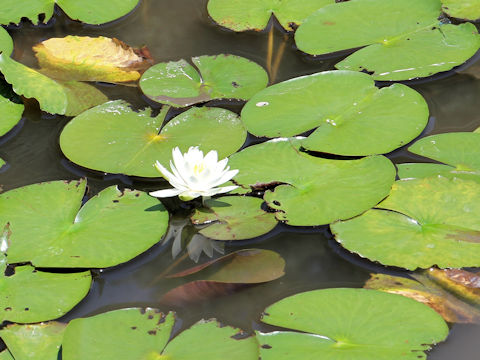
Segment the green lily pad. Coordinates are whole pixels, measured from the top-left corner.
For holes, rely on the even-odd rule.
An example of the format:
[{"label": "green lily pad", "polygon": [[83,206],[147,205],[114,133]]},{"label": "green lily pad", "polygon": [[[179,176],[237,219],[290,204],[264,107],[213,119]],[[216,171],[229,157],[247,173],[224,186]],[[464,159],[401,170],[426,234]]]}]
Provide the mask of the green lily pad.
[{"label": "green lily pad", "polygon": [[[309,54],[317,55],[363,47],[336,65],[337,69],[364,71],[370,72],[376,80],[404,80],[432,75],[436,73],[449,70],[473,56],[480,47],[480,35],[473,24],[467,23],[456,25],[441,23],[438,19],[442,12],[440,0],[405,0],[400,2],[396,0],[354,0],[325,6],[307,18],[297,31],[295,37],[298,48]],[[413,52],[417,56],[410,56]]]},{"label": "green lily pad", "polygon": [[180,272],[171,275],[167,275],[168,278],[174,278],[185,277],[194,278],[194,280],[179,286],[169,291],[162,297],[160,301],[165,304],[176,306],[183,306],[197,302],[211,299],[230,294],[235,290],[244,287],[245,284],[257,284],[276,280],[284,275],[285,261],[279,254],[273,251],[260,249],[244,249]]},{"label": "green lily pad", "polygon": [[[149,308],[145,309],[131,308],[112,311],[87,318],[74,319],[68,324],[62,345],[62,359],[67,360],[97,360],[139,359],[152,360],[156,359],[153,355],[161,352],[169,339],[175,320],[173,313],[170,313],[166,316],[157,310]],[[94,346],[86,346],[86,344],[94,344]]]},{"label": "green lily pad", "polygon": [[249,132],[257,136],[277,137],[282,136],[286,137],[296,135],[317,128],[301,145],[310,150],[349,156],[368,155],[386,153],[404,145],[419,135],[428,122],[428,106],[420,94],[404,85],[398,84],[380,89],[376,88],[372,77],[366,74],[348,71],[327,71],[286,81],[269,87],[252,97],[242,110],[242,119]]},{"label": "green lily pad", "polygon": [[5,350],[0,353],[0,360],[15,360],[8,350]]},{"label": "green lily pad", "polygon": [[24,109],[24,105],[16,103],[0,95],[0,112],[2,116],[0,120],[0,136],[4,135],[12,129],[21,119]]},{"label": "green lily pad", "polygon": [[233,180],[245,188],[261,189],[276,186],[274,190],[266,190],[264,198],[270,207],[276,210],[276,218],[291,225],[300,226],[313,226],[331,223],[339,219],[347,219],[357,215],[374,206],[388,194],[395,177],[395,170],[393,164],[386,158],[382,156],[374,156],[356,160],[333,160],[314,157],[299,151],[301,139],[276,139],[271,141],[249,147],[236,154],[232,155],[229,162],[231,168],[240,170]]},{"label": "green lily pad", "polygon": [[58,359],[58,353],[63,339],[63,335],[66,325],[58,322],[50,322],[31,325],[24,325],[12,324],[0,330],[0,336],[7,346],[8,350],[13,354],[16,359],[54,360]]},{"label": "green lily pad", "polygon": [[274,213],[268,213],[261,209],[262,199],[252,197],[230,196],[226,196],[218,198],[207,200],[204,208],[196,209],[191,218],[192,222],[196,225],[200,225],[204,224],[208,226],[198,231],[203,235],[212,239],[219,240],[240,240],[253,238],[267,233],[273,229],[277,224]]},{"label": "green lily pad", "polygon": [[471,20],[475,20],[480,19],[480,0],[441,0],[442,4],[442,10],[450,16],[457,18]]},{"label": "green lily pad", "polygon": [[2,27],[0,27],[0,52],[6,55],[6,56],[10,56],[13,51],[13,41],[8,32]]},{"label": "green lily pad", "polygon": [[102,104],[108,101],[108,97],[95,87],[85,83],[77,81],[56,81],[62,85],[67,97],[67,108],[65,112],[65,116],[76,116],[91,108]]},{"label": "green lily pad", "polygon": [[371,260],[387,265],[397,266],[409,269],[426,268],[436,265],[441,268],[476,266],[480,266],[480,183],[457,178],[449,179],[440,176],[424,179],[402,180],[395,183],[389,196],[374,209],[370,210],[356,218],[331,225],[331,229],[339,243],[347,249]]},{"label": "green lily pad", "polygon": [[470,132],[460,132],[456,133],[439,134],[426,137],[419,140],[407,149],[412,153],[423,156],[444,164],[418,163],[407,163],[397,165],[400,179],[413,178],[422,178],[439,175],[451,178],[455,177],[480,182],[480,133]]},{"label": "green lily pad", "polygon": [[6,81],[12,85],[15,92],[28,98],[34,98],[39,102],[41,110],[54,114],[66,114],[68,103],[68,99],[63,87],[59,83],[32,69],[25,66],[0,53],[0,70],[4,76]]},{"label": "green lily pad", "polygon": [[167,345],[159,359],[163,358],[173,360],[196,360],[200,359],[219,360],[229,359],[234,360],[255,360],[259,359],[256,339],[253,337],[246,337],[242,330],[223,325],[213,320],[206,321],[202,320],[180,334],[167,344]]},{"label": "green lily pad", "polygon": [[[64,360],[97,360],[138,359],[153,360],[157,359],[184,360],[202,359],[221,360],[229,358],[236,360],[258,359],[258,352],[255,339],[251,337],[239,341],[232,337],[238,333],[238,329],[226,327],[221,327],[214,321],[202,321],[181,333],[168,343],[175,320],[174,314],[170,313],[166,316],[153,309],[138,309],[133,308],[113,311],[88,318],[72,320],[67,327],[64,337],[62,356]],[[95,344],[95,346],[85,346],[85,344]]]},{"label": "green lily pad", "polygon": [[39,271],[30,266],[20,266],[15,268],[15,274],[11,276],[0,276],[0,288],[3,294],[0,298],[0,321],[6,320],[21,323],[31,323],[50,320],[58,318],[62,316],[69,311],[86,296],[89,290],[92,279],[89,271],[80,273],[62,274],[58,274]]},{"label": "green lily pad", "polygon": [[114,186],[105,189],[80,208],[87,183],[82,180],[77,182],[56,181],[31,185],[9,191],[0,195],[0,226],[10,225],[9,247],[7,252],[9,263],[30,262],[38,267],[100,268],[118,265],[131,259],[145,251],[159,241],[165,233],[168,225],[168,211],[155,199],[142,192],[128,190],[120,191]]},{"label": "green lily pad", "polygon": [[266,309],[262,321],[268,324],[296,330],[301,332],[279,331],[271,333],[256,333],[260,346],[260,355],[263,360],[301,359],[306,360],[321,359],[339,360],[343,359],[356,360],[374,359],[379,360],[395,360],[400,359],[411,360],[426,359],[425,351],[430,349],[432,345],[444,340],[448,334],[448,328],[441,316],[428,307],[411,299],[374,290],[337,288],[312,291],[298,294],[279,301]]},{"label": "green lily pad", "polygon": [[274,15],[285,30],[292,31],[305,20],[304,19],[317,10],[322,7],[335,2],[335,0],[314,0],[306,2],[302,0],[283,0],[285,1],[272,0],[209,0],[207,7],[208,12],[212,19],[220,25],[235,31],[239,31],[254,30],[259,31],[265,29],[272,15]]},{"label": "green lily pad", "polygon": [[[91,24],[100,24],[112,21],[125,15],[135,8],[140,0],[85,0],[80,3],[75,0],[20,0],[16,1],[2,0],[0,4],[2,11],[0,18],[0,23],[6,25],[11,23],[18,24],[22,17],[26,17],[35,24],[41,22],[45,23],[49,21],[53,14],[55,4],[58,4],[62,9],[70,18]],[[44,14],[43,22],[39,20],[39,15]]]},{"label": "green lily pad", "polygon": [[205,152],[212,150],[217,150],[219,158],[226,157],[240,148],[244,143],[246,136],[246,132],[240,119],[235,113],[224,109],[216,108],[192,108],[174,118],[161,129],[168,110],[167,106],[157,117],[150,117],[151,109],[136,112],[130,108],[127,103],[118,100],[109,102],[91,109],[76,117],[66,125],[60,136],[60,145],[63,152],[71,161],[85,167],[99,171],[146,177],[161,177],[160,173],[154,168],[154,164],[157,160],[165,166],[170,162],[172,154],[172,149],[177,146],[185,153],[190,146],[198,146]]},{"label": "green lily pad", "polygon": [[160,63],[149,68],[142,76],[139,82],[140,88],[147,97],[157,102],[177,107],[183,107],[215,99],[232,99],[247,100],[259,91],[266,87],[269,81],[266,71],[259,65],[245,58],[237,56],[221,54],[213,56],[201,56],[191,58],[195,68],[183,59],[176,62]]},{"label": "green lily pad", "polygon": [[0,160],[0,170],[6,163],[1,157]]}]

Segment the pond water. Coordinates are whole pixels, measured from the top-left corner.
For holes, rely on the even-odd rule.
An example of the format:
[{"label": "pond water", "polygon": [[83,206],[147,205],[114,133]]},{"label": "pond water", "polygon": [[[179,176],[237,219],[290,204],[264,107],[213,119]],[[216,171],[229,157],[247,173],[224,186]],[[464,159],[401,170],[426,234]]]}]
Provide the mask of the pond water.
[{"label": "pond water", "polygon": [[[131,46],[147,45],[156,62],[189,58],[193,56],[227,53],[243,56],[264,65],[267,51],[267,33],[235,33],[221,29],[210,21],[206,12],[206,0],[143,0],[134,12],[121,20],[102,26],[90,26],[71,21],[59,11],[47,25],[39,27],[26,23],[8,29],[15,42],[15,59],[35,68],[36,62],[31,49],[33,45],[48,38],[70,35],[117,37]],[[251,247],[276,250],[286,259],[286,274],[283,278],[266,284],[250,287],[212,301],[186,307],[175,308],[184,328],[203,318],[216,318],[223,322],[248,330],[265,328],[259,322],[259,316],[265,307],[281,298],[306,290],[337,287],[362,287],[371,272],[398,274],[403,272],[373,263],[351,254],[337,245],[326,226],[315,228],[300,228],[278,225],[274,231],[254,241],[244,241],[226,245],[226,252]],[[141,189],[156,189],[155,182],[89,171],[70,163],[61,153],[58,142],[59,134],[69,118],[41,113],[35,102],[28,102],[22,121],[10,134],[0,140],[0,156],[10,164],[0,172],[0,184],[4,191],[26,185],[49,180],[88,178],[89,196],[113,184]],[[170,243],[158,244],[147,252],[124,265],[102,271],[97,271],[91,292],[75,309],[62,319],[66,321],[78,317],[91,315],[119,308],[144,306],[157,307],[164,311],[173,309],[158,303],[165,292],[182,283],[182,280],[152,282],[172,261]],[[480,97],[480,81],[468,75],[453,73],[411,85],[424,96],[430,107],[431,119],[423,135],[455,131],[471,131],[480,126],[480,113],[477,108]],[[480,336],[480,325],[453,325],[448,340],[429,353],[430,360],[471,360],[476,357],[476,341]],[[339,58],[316,60],[300,55],[289,38],[276,81],[280,81],[301,75],[332,69]],[[160,107],[145,100],[138,88],[96,84],[111,99],[124,99],[138,107],[149,105]],[[395,163],[420,160],[403,148],[387,155]],[[239,112],[241,105],[223,102],[219,105]],[[275,33],[277,44],[282,41],[283,35],[279,29]],[[194,264],[186,260],[186,265]]]}]

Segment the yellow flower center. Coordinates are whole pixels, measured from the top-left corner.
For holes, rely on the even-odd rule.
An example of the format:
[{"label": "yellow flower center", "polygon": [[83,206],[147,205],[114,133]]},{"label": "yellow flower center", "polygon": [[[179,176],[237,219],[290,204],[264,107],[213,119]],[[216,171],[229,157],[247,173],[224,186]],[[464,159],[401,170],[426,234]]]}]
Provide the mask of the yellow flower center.
[{"label": "yellow flower center", "polygon": [[195,175],[198,175],[202,173],[205,169],[205,164],[203,163],[199,164],[196,164],[194,167],[193,171]]}]

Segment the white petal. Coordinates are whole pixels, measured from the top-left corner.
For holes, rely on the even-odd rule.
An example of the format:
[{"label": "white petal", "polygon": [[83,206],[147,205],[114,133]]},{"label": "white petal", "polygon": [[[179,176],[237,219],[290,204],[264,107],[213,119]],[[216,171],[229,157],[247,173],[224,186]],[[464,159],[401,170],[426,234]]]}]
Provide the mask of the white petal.
[{"label": "white petal", "polygon": [[217,151],[213,150],[211,150],[211,151],[207,153],[204,159],[205,166],[209,169],[214,170],[218,161],[218,155]]},{"label": "white petal", "polygon": [[189,201],[200,196],[202,196],[202,194],[196,191],[183,191],[179,196],[179,198],[183,201]]},{"label": "white petal", "polygon": [[161,174],[165,179],[169,180],[169,179],[174,177],[174,175],[167,170],[159,161],[156,161],[155,165],[154,165],[155,167]]},{"label": "white petal", "polygon": [[183,192],[182,190],[176,189],[163,189],[165,190],[160,190],[152,192],[149,193],[149,195],[159,198],[176,196]]},{"label": "white petal", "polygon": [[219,194],[229,192],[238,188],[240,186],[227,186],[223,187],[217,188],[221,190],[220,191],[216,193]]},{"label": "white petal", "polygon": [[236,170],[232,170],[224,172],[220,178],[215,182],[212,185],[211,183],[211,187],[215,187],[225,183],[226,182],[230,180],[235,176],[238,174],[239,170],[235,169]]}]

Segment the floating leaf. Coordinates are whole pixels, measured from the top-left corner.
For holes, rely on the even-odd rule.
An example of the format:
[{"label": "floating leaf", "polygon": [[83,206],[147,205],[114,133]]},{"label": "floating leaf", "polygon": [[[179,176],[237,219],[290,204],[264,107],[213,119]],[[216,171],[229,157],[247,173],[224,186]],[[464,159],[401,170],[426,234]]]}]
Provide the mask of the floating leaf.
[{"label": "floating leaf", "polygon": [[274,190],[266,190],[264,198],[270,207],[278,211],[276,215],[277,219],[285,221],[290,225],[301,226],[313,226],[331,223],[339,219],[346,219],[357,215],[374,206],[388,194],[395,178],[395,170],[393,164],[386,158],[382,156],[369,157],[358,160],[333,160],[314,157],[298,150],[300,140],[284,139],[277,139],[249,147],[232,156],[229,163],[232,168],[240,170],[238,175],[234,178],[235,182],[246,188],[262,189],[276,186]]},{"label": "floating leaf", "polygon": [[21,323],[31,323],[55,319],[60,317],[69,311],[86,296],[90,288],[91,280],[90,272],[63,274],[58,274],[39,271],[30,266],[20,266],[15,268],[15,274],[11,276],[0,276],[0,286],[3,295],[0,298],[0,321],[6,320]]},{"label": "floating leaf", "polygon": [[301,332],[279,331],[271,333],[256,333],[260,346],[260,355],[263,360],[280,360],[296,358],[307,360],[325,358],[333,360],[347,359],[351,360],[378,359],[406,359],[411,360],[426,359],[425,351],[430,349],[430,345],[444,340],[448,334],[448,327],[441,317],[431,309],[424,305],[404,297],[372,290],[339,288],[312,291],[299,294],[281,300],[266,309],[262,321],[268,324],[295,330]]},{"label": "floating leaf", "polygon": [[267,233],[273,229],[277,224],[274,214],[266,212],[260,208],[264,200],[252,197],[227,196],[218,198],[207,200],[204,208],[196,209],[191,219],[195,225],[208,225],[199,231],[204,236],[217,240],[240,240],[253,238]]},{"label": "floating leaf", "polygon": [[442,10],[450,16],[457,18],[463,19],[474,20],[480,19],[480,0],[441,0],[442,4]]},{"label": "floating leaf", "polygon": [[[258,359],[255,337],[237,340],[234,335],[243,334],[237,329],[221,326],[215,321],[201,321],[184,331],[167,344],[175,321],[174,314],[170,313],[166,316],[153,309],[138,309],[132,308],[113,311],[88,318],[76,319],[70,322],[65,333],[64,338],[62,355],[64,360],[97,360],[138,359],[153,360],[157,359],[184,360],[206,359],[221,360],[228,358],[232,360],[239,360]],[[95,346],[85,346],[85,344],[95,344]]]},{"label": "floating leaf", "polygon": [[[480,310],[465,302],[437,284],[428,277],[428,270],[419,274],[414,274],[416,281],[411,279],[381,274],[372,274],[370,279],[366,283],[364,287],[368,289],[372,289],[400,295],[416,300],[427,305],[439,313],[446,321],[454,323],[480,323]],[[435,270],[439,272],[445,270]]]},{"label": "floating leaf", "polygon": [[[113,311],[86,318],[73,319],[68,325],[64,335],[64,340],[62,344],[62,359],[67,360],[86,360],[151,359],[156,359],[152,356],[161,352],[169,339],[175,319],[172,312],[166,316],[158,311],[150,308],[145,309],[131,308]],[[86,344],[94,344],[94,346],[86,346]]]},{"label": "floating leaf", "polygon": [[223,325],[213,320],[206,321],[202,320],[180,334],[168,343],[161,356],[167,359],[176,360],[196,360],[200,359],[219,360],[223,360],[227,359],[234,360],[255,360],[259,358],[256,339],[253,337],[246,337],[244,332],[239,329]]},{"label": "floating leaf", "polygon": [[30,262],[38,267],[71,267],[100,268],[118,265],[131,259],[145,251],[159,241],[165,233],[168,225],[168,214],[164,207],[155,199],[142,192],[127,190],[121,192],[114,186],[109,187],[88,201],[84,206],[80,208],[87,183],[83,180],[76,182],[57,181],[31,185],[9,191],[0,195],[0,227],[10,223],[11,236],[9,240],[8,257],[9,263]]},{"label": "floating leaf", "polygon": [[178,146],[183,153],[191,146],[198,146],[205,152],[212,150],[218,150],[219,159],[230,155],[242,146],[246,137],[246,132],[238,116],[230,111],[218,108],[192,108],[174,118],[161,129],[168,108],[164,109],[157,117],[151,117],[151,109],[136,112],[130,108],[127,103],[118,100],[109,102],[91,109],[76,117],[66,125],[60,137],[60,145],[63,152],[71,161],[87,168],[106,172],[147,177],[161,177],[160,173],[154,168],[154,163],[158,160],[166,167],[171,159],[172,149]]},{"label": "floating leaf", "polygon": [[423,178],[429,176],[439,175],[451,178],[456,177],[480,182],[480,133],[458,132],[457,133],[439,134],[426,137],[419,140],[407,149],[412,153],[426,157],[447,164],[425,164],[407,163],[397,165],[400,179],[409,178]]},{"label": "floating leaf", "polygon": [[6,164],[4,160],[1,158],[0,159],[0,169]]},{"label": "floating leaf", "polygon": [[67,96],[62,86],[58,83],[44,75],[19,63],[0,53],[0,70],[4,76],[6,81],[12,85],[15,92],[28,98],[34,98],[39,102],[41,110],[54,114],[66,114],[68,103]]},{"label": "floating leaf", "polygon": [[[317,55],[363,47],[336,65],[337,69],[364,71],[370,72],[376,80],[404,80],[432,75],[436,73],[449,70],[473,56],[480,47],[480,36],[474,25],[469,23],[457,25],[441,23],[438,19],[441,14],[441,0],[402,0],[352,0],[326,6],[309,16],[299,28],[295,36],[296,43],[299,49],[310,54]],[[417,56],[410,56],[413,52]]]},{"label": "floating leaf", "polygon": [[108,97],[95,87],[78,81],[58,81],[58,83],[62,85],[67,97],[67,108],[65,114],[67,116],[76,116],[91,108],[102,104],[108,101]]},{"label": "floating leaf", "polygon": [[10,56],[13,51],[13,41],[8,32],[2,27],[0,27],[0,52],[6,55],[6,56]]},{"label": "floating leaf", "polygon": [[442,268],[455,267],[480,266],[480,183],[455,178],[433,177],[424,179],[402,180],[395,183],[388,198],[378,205],[376,209],[370,210],[356,218],[331,225],[332,232],[335,234],[336,240],[349,250],[369,259],[387,265],[403,267],[408,269],[427,268],[436,265]]},{"label": "floating leaf", "polygon": [[231,253],[222,257],[172,275],[167,276],[170,278],[176,278],[194,275],[196,280],[192,281],[173,289],[162,297],[161,302],[178,306],[206,300],[225,295],[230,293],[246,284],[256,284],[276,280],[284,275],[285,260],[277,253],[269,250],[253,249],[246,249]]},{"label": "floating leaf", "polygon": [[63,38],[51,38],[40,43],[33,47],[43,72],[53,78],[63,80],[118,82],[137,81],[140,77],[140,72],[145,70],[152,65],[152,61],[143,56],[139,49],[134,49],[119,40],[100,36],[95,38],[83,36],[67,36]]},{"label": "floating leaf", "polygon": [[177,107],[183,107],[215,99],[232,99],[247,100],[268,85],[268,76],[265,70],[259,65],[245,58],[237,56],[221,54],[213,56],[201,56],[191,58],[195,68],[183,59],[176,62],[160,63],[149,68],[142,76],[139,83],[141,89],[147,97],[157,102]]},{"label": "floating leaf", "polygon": [[12,129],[20,120],[22,116],[25,105],[16,103],[0,95],[0,114],[2,114],[0,121],[0,136],[2,136]]},{"label": "floating leaf", "polygon": [[[41,22],[45,23],[50,20],[53,14],[55,4],[58,4],[62,9],[70,18],[91,24],[101,24],[115,20],[127,14],[135,8],[140,0],[84,0],[79,3],[77,0],[18,0],[13,2],[8,0],[1,0],[2,12],[0,16],[0,23],[6,25],[10,23],[18,24],[23,16],[35,24]],[[44,14],[43,20],[39,20],[41,14]]]},{"label": "floating leaf", "polygon": [[335,0],[314,0],[306,2],[302,0],[286,0],[282,1],[270,0],[209,0],[207,7],[209,15],[220,25],[235,31],[239,31],[254,30],[259,31],[264,29],[267,25],[272,15],[274,15],[285,30],[292,31],[308,16],[319,8],[335,2]]},{"label": "floating leaf", "polygon": [[0,353],[0,360],[15,360],[12,356],[8,350],[5,350]]},{"label": "floating leaf", "polygon": [[380,89],[376,88],[373,79],[369,75],[350,71],[329,71],[293,79],[271,86],[252,97],[242,110],[242,119],[249,132],[257,136],[277,137],[297,135],[312,129],[317,128],[301,145],[310,150],[349,156],[356,156],[387,153],[406,144],[420,134],[428,122],[428,106],[420,94],[404,85],[398,84]]},{"label": "floating leaf", "polygon": [[12,324],[0,330],[0,336],[6,344],[9,351],[13,354],[16,359],[54,360],[58,358],[58,353],[63,339],[63,335],[66,325],[58,322],[50,322],[31,325],[24,325]]}]

